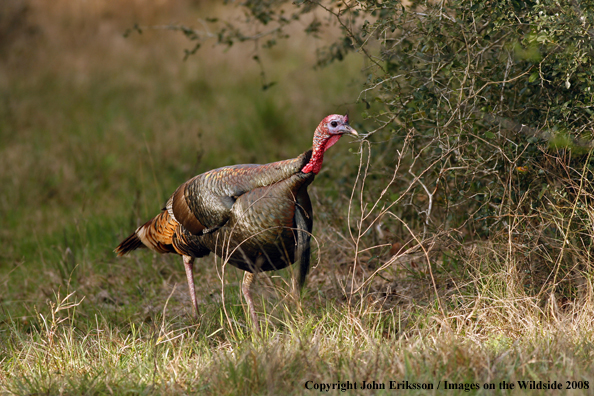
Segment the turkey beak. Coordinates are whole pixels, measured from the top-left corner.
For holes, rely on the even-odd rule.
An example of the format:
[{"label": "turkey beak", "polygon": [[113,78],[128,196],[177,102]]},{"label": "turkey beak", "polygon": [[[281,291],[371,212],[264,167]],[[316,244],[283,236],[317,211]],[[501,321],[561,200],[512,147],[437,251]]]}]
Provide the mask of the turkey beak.
[{"label": "turkey beak", "polygon": [[343,125],[343,127],[341,130],[342,133],[351,135],[355,137],[359,137],[359,135],[356,130],[349,125]]}]

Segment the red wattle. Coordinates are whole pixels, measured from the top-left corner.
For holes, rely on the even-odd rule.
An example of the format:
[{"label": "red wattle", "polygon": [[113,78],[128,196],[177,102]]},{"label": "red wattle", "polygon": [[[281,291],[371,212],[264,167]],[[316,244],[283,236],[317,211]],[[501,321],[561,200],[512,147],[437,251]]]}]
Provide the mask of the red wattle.
[{"label": "red wattle", "polygon": [[312,172],[317,175],[320,171],[322,167],[324,152],[333,145],[340,139],[342,135],[331,135],[326,141],[322,140],[319,145],[320,146],[315,147],[310,160],[304,167],[302,170],[303,173],[307,173]]},{"label": "red wattle", "polygon": [[337,135],[332,135],[328,140],[324,147],[324,152],[327,150],[337,142],[337,141],[343,136],[339,134]]},{"label": "red wattle", "polygon": [[320,151],[312,153],[312,157],[308,163],[303,167],[302,172],[304,173],[308,173],[312,172],[317,175],[320,171],[322,166],[323,158],[323,152]]}]

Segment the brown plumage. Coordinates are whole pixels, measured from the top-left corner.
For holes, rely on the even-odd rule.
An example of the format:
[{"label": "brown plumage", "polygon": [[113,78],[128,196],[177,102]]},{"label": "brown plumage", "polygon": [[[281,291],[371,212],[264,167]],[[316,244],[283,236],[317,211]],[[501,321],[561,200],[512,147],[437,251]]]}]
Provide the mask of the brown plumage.
[{"label": "brown plumage", "polygon": [[198,175],[179,186],[169,199],[161,213],[141,226],[114,250],[120,256],[139,248],[146,247],[161,253],[176,253],[183,256],[191,297],[196,314],[199,312],[194,289],[193,272],[194,259],[214,253],[246,272],[242,289],[247,302],[254,325],[258,326],[250,291],[250,286],[257,272],[281,269],[297,261],[300,261],[299,284],[303,286],[309,267],[310,239],[313,223],[313,214],[307,188],[321,168],[324,152],[344,134],[358,135],[349,125],[347,116],[331,115],[323,120],[314,133],[314,143],[312,149],[295,158],[262,165],[247,164],[222,167]]}]

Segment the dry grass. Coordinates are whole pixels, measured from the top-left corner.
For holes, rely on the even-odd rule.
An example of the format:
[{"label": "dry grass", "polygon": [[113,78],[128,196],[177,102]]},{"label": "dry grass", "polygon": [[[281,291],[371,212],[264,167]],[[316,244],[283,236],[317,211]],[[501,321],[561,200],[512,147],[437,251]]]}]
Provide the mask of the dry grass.
[{"label": "dry grass", "polygon": [[[588,256],[567,245],[566,254],[581,263],[572,273],[580,280],[572,294],[533,294],[525,284],[537,284],[542,274],[508,251],[521,251],[517,236],[455,245],[444,236],[424,251],[404,226],[383,210],[382,191],[390,186],[394,164],[381,160],[362,188],[363,165],[357,174],[358,157],[348,152],[348,144],[342,141],[329,152],[324,170],[310,189],[316,213],[314,267],[302,298],[294,297],[290,269],[259,279],[257,287],[264,328],[261,336],[248,330],[239,291],[240,271],[222,267],[213,256],[199,261],[196,278],[203,315],[198,325],[191,318],[181,258],[143,253],[116,260],[111,249],[136,225],[155,213],[172,190],[188,177],[214,167],[240,162],[262,162],[295,156],[309,147],[312,130],[326,113],[355,110],[362,62],[354,57],[325,69],[313,71],[315,40],[299,37],[269,53],[260,53],[268,81],[279,81],[273,88],[262,92],[259,64],[248,60],[255,53],[253,47],[222,48],[206,46],[183,63],[183,50],[192,46],[179,34],[149,29],[124,39],[122,33],[136,22],[147,25],[177,22],[195,26],[196,19],[227,11],[214,4],[187,1],[53,2],[11,0],[3,5],[19,24],[2,27],[0,79],[0,215],[2,219],[0,265],[0,394],[312,394],[305,386],[314,383],[408,381],[442,386],[429,394],[443,393],[443,381],[456,384],[494,384],[498,389],[471,392],[490,395],[510,393],[498,388],[501,381],[583,381],[594,386],[594,296]],[[390,389],[370,391],[350,390],[345,394],[394,394]],[[558,392],[572,395],[592,392],[584,389]],[[568,221],[565,213],[549,221]],[[390,157],[392,152],[379,150],[379,157]],[[420,390],[408,390],[406,394],[428,394]],[[551,394],[537,390],[526,393]]]}]

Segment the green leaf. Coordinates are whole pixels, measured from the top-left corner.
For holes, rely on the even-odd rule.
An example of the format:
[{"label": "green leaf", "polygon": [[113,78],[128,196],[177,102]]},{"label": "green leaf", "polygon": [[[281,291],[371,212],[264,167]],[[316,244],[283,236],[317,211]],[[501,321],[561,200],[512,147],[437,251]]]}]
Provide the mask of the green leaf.
[{"label": "green leaf", "polygon": [[533,72],[530,76],[528,81],[531,83],[537,80],[539,76],[539,73],[535,71],[536,72]]}]

